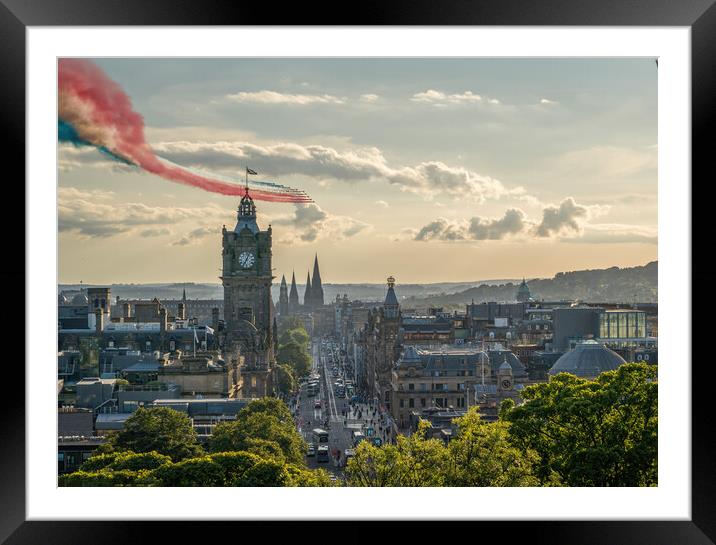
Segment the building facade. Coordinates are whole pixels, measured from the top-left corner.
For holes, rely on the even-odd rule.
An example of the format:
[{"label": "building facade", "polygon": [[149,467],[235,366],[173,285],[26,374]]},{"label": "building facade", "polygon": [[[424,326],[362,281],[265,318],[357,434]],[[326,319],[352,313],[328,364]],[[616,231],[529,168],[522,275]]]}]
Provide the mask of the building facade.
[{"label": "building facade", "polygon": [[225,333],[224,345],[230,356],[241,353],[244,358],[242,369],[245,397],[263,397],[271,394],[273,390],[271,376],[274,360],[273,302],[271,298],[272,272],[272,230],[270,225],[266,231],[261,231],[256,221],[256,207],[247,190],[238,207],[237,224],[233,230],[222,229],[222,247],[223,267],[221,279],[224,290],[224,311]]}]

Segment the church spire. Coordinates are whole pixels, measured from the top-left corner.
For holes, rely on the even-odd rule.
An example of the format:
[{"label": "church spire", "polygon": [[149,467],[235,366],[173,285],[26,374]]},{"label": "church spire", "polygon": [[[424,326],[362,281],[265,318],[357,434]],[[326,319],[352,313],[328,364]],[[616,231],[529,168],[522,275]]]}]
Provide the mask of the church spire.
[{"label": "church spire", "polygon": [[285,275],[282,275],[282,278],[280,286],[279,303],[279,313],[283,316],[288,314],[289,305],[289,301],[288,290]]},{"label": "church spire", "polygon": [[297,311],[300,304],[299,301],[299,297],[296,284],[295,275],[295,270],[292,273],[292,279],[290,291],[289,296],[289,313],[294,313]]},{"label": "church spire", "polygon": [[324,302],[324,297],[320,273],[317,256],[316,252],[314,263],[313,274],[313,280],[311,288],[312,304],[316,307],[323,306]]},{"label": "church spire", "polygon": [[307,272],[307,276],[306,287],[304,297],[304,306],[310,309],[313,305],[313,295],[311,283],[310,272]]}]

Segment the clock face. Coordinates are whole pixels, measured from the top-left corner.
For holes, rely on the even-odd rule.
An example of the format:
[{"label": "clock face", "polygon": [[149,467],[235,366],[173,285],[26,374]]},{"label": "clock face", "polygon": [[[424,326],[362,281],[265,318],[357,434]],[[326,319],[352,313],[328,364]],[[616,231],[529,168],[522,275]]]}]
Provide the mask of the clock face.
[{"label": "clock face", "polygon": [[255,256],[250,252],[242,252],[239,256],[239,263],[242,268],[249,268],[254,265],[255,260]]},{"label": "clock face", "polygon": [[510,381],[507,379],[506,379],[502,381],[502,388],[505,389],[510,389],[511,385]]}]

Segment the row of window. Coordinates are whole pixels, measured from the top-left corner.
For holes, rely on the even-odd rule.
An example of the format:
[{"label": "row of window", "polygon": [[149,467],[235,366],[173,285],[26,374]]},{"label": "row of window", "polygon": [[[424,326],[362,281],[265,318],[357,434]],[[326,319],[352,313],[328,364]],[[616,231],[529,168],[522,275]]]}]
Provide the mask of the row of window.
[{"label": "row of window", "polygon": [[[448,398],[442,397],[444,398],[432,398],[436,407],[443,408],[448,408]],[[466,404],[464,397],[452,398],[455,401],[454,406],[458,408],[465,408]],[[407,401],[407,408],[416,408],[416,398],[409,398]],[[420,408],[427,408],[427,398],[418,398]],[[399,408],[405,408],[406,400],[400,398],[399,403]]]},{"label": "row of window", "polygon": [[[445,391],[449,390],[449,385],[446,383],[432,383],[432,391]],[[420,391],[428,391],[428,384],[424,383],[419,383]],[[415,391],[415,383],[408,383],[408,391]],[[457,390],[465,390],[465,383],[457,383]]]}]

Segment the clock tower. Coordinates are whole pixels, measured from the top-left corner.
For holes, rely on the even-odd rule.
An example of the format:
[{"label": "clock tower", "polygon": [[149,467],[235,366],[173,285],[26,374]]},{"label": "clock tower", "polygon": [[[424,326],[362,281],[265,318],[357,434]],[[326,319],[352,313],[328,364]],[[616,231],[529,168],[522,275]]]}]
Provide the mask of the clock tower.
[{"label": "clock tower", "polygon": [[273,309],[271,296],[272,274],[271,258],[272,234],[271,226],[265,231],[261,231],[256,221],[256,207],[247,189],[239,204],[237,224],[233,230],[222,229],[222,254],[223,266],[221,278],[224,290],[224,315],[226,336],[225,347],[232,353],[238,353],[244,356],[244,364],[241,369],[243,381],[242,397],[264,397],[273,393],[271,374],[275,356],[274,352]]}]

